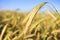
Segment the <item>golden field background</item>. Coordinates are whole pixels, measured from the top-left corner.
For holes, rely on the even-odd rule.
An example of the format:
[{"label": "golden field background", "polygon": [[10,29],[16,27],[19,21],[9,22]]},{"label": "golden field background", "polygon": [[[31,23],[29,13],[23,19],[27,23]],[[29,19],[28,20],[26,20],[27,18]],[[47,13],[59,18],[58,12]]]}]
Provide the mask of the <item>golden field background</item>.
[{"label": "golden field background", "polygon": [[60,13],[56,11],[51,10],[40,13],[37,13],[40,8],[46,4],[46,2],[44,2],[38,5],[30,12],[25,12],[27,13],[23,12],[11,11],[5,11],[7,10],[3,11],[4,10],[0,11],[0,40],[60,40]]}]

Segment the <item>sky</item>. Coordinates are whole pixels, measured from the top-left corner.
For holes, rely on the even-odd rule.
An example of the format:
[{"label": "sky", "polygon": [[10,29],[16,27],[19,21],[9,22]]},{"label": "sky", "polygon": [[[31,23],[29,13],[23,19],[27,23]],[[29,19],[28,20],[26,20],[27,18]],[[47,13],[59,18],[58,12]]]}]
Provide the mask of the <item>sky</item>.
[{"label": "sky", "polygon": [[58,11],[60,11],[60,0],[0,0],[0,9],[18,9],[18,8],[23,11],[28,11],[35,7],[37,5],[43,2],[47,2],[53,4]]}]

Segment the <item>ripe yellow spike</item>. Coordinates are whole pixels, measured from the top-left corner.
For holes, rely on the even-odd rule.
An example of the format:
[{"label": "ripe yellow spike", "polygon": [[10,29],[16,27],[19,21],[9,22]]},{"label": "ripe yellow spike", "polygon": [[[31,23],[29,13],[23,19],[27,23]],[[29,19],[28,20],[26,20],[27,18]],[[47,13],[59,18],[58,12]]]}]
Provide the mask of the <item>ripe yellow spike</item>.
[{"label": "ripe yellow spike", "polygon": [[24,31],[24,35],[27,31],[29,26],[30,26],[33,19],[35,15],[36,15],[40,8],[44,6],[47,2],[42,2],[42,3],[36,6],[30,13],[31,14],[28,21],[27,22],[25,27],[26,27]]},{"label": "ripe yellow spike", "polygon": [[[22,22],[23,26],[28,20],[30,16],[31,17],[33,18],[36,13],[37,13],[39,9],[47,3],[48,2],[42,2],[42,3],[36,6],[25,18]],[[33,17],[32,16],[33,14]]]},{"label": "ripe yellow spike", "polygon": [[4,27],[0,36],[0,40],[2,40],[2,38],[5,32],[8,25],[7,23]]},{"label": "ripe yellow spike", "polygon": [[[40,8],[44,6],[47,2],[42,2],[42,3],[36,6],[29,14],[24,20],[22,23],[24,23],[22,24],[26,23],[25,29],[23,31],[18,38],[20,38],[24,33],[25,35],[28,29],[31,24],[32,21],[34,17],[37,13]],[[27,20],[28,20],[28,21],[27,22]],[[25,23],[25,21],[26,21],[26,22]]]}]

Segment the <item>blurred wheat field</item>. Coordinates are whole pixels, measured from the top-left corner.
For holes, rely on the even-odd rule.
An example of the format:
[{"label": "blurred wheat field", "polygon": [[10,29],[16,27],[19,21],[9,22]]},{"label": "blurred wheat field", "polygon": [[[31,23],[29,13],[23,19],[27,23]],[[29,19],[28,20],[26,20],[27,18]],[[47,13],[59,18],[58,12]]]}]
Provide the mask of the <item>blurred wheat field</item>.
[{"label": "blurred wheat field", "polygon": [[60,40],[60,14],[59,13],[52,10],[50,11],[46,11],[46,13],[41,13],[39,14],[37,13],[40,8],[46,4],[46,2],[44,2],[38,5],[29,13],[22,12],[10,11],[0,11],[0,40]]}]

